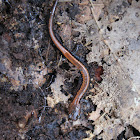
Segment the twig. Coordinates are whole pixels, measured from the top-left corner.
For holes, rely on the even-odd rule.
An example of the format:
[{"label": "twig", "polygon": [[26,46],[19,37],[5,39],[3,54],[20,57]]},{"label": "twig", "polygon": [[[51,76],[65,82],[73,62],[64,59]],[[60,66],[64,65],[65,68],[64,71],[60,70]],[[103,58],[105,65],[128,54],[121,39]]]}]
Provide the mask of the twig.
[{"label": "twig", "polygon": [[140,136],[135,136],[137,137],[132,137],[127,140],[136,139],[140,140]]}]

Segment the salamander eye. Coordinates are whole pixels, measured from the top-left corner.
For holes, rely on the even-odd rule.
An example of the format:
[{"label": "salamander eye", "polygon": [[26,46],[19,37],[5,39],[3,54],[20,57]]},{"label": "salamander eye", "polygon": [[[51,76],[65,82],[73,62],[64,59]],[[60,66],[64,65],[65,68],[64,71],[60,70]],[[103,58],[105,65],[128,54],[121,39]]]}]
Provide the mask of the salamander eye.
[{"label": "salamander eye", "polygon": [[69,115],[69,119],[71,119],[75,121],[81,116],[79,116],[80,114],[80,104],[76,105],[71,104],[70,106]]}]

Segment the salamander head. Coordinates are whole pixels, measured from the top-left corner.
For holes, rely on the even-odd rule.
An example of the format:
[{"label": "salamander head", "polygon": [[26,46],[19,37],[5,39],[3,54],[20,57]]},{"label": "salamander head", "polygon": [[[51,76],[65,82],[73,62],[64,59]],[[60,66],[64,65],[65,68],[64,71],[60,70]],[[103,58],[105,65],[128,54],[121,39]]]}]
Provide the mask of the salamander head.
[{"label": "salamander head", "polygon": [[69,109],[69,118],[75,121],[76,120],[79,118],[80,112],[80,104],[75,104],[71,103]]}]

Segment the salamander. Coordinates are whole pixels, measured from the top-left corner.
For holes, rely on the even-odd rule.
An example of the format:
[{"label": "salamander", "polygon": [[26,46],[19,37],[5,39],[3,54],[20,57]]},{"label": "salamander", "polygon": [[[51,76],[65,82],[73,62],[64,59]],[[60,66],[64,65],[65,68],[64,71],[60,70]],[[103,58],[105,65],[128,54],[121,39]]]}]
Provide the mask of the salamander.
[{"label": "salamander", "polygon": [[58,1],[59,0],[56,0],[52,10],[50,14],[49,23],[49,33],[52,40],[55,45],[69,61],[81,72],[82,76],[83,79],[82,84],[80,88],[72,102],[70,103],[69,110],[69,117],[74,120],[75,120],[79,117],[80,113],[80,100],[86,91],[89,85],[89,82],[90,78],[89,73],[85,66],[72,55],[68,50],[64,48],[56,38],[53,31],[53,18],[55,11]]}]

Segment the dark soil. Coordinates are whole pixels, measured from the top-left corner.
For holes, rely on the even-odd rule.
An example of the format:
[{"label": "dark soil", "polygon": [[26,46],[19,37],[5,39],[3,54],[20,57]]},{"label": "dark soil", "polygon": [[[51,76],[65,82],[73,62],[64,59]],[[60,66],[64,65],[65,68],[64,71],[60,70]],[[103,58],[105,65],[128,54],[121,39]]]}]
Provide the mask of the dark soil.
[{"label": "dark soil", "polygon": [[[22,0],[11,0],[7,1],[3,1],[0,7],[0,48],[1,46],[0,55],[0,74],[1,78],[0,85],[0,113],[1,111],[0,120],[0,140],[29,139],[43,140],[60,139],[66,139],[77,140],[88,137],[85,130],[94,130],[94,126],[90,125],[86,127],[81,125],[73,128],[72,125],[72,120],[68,121],[68,108],[62,103],[57,104],[54,108],[47,107],[47,103],[46,96],[53,94],[49,87],[51,83],[55,80],[55,76],[58,71],[62,71],[63,69],[67,71],[71,69],[71,67],[66,59],[64,63],[60,65],[60,68],[56,69],[61,54],[56,48],[52,42],[49,36],[48,31],[48,22],[50,11],[53,5],[53,1],[37,0],[30,0],[26,1]],[[46,82],[40,86],[42,87],[35,88],[30,80],[32,80],[32,76],[29,74],[30,68],[29,70],[30,65],[36,65],[42,61],[49,70],[49,71],[45,76]],[[62,9],[59,4],[60,13],[56,12],[57,14],[61,14],[64,8],[67,12],[70,20],[74,20],[77,13],[78,15],[78,6],[72,2],[73,6],[72,8],[67,2],[66,5],[62,4]],[[85,49],[80,43],[74,45],[75,48],[67,48],[73,50],[77,48],[75,47],[82,47],[76,52],[79,59],[86,62],[85,56],[89,51]],[[21,84],[21,76],[17,78],[20,82],[20,84],[16,84],[16,79],[11,73],[10,71],[15,72],[17,67],[21,67],[24,75],[25,73],[24,81]],[[77,90],[76,86],[81,84],[82,80],[79,81],[80,78],[78,74],[73,84],[66,81],[67,92]],[[62,44],[64,43],[56,31],[56,36]],[[68,89],[72,84],[73,89]],[[62,92],[66,94],[65,89],[64,91],[62,87]],[[54,30],[60,27],[54,26]],[[3,62],[9,63],[9,67]],[[38,42],[39,47],[35,48]],[[41,70],[41,65],[37,67]],[[63,118],[61,114],[66,114]],[[56,109],[60,111],[56,113]],[[12,79],[15,82],[11,83]],[[28,76],[26,75],[28,72]],[[37,43],[35,42],[36,39]]]}]

